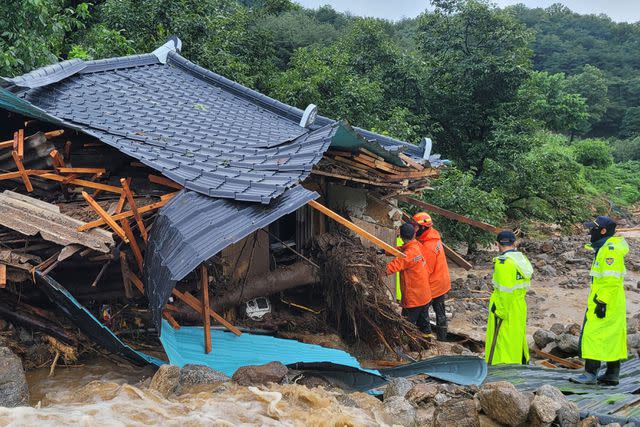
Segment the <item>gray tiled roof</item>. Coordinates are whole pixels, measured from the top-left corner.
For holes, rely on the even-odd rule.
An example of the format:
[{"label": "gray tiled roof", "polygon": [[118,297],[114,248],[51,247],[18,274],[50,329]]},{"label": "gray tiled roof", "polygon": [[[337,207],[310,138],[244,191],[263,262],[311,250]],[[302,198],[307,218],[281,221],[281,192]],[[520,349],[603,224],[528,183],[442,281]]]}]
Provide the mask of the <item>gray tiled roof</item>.
[{"label": "gray tiled roof", "polygon": [[[310,130],[298,126],[303,111],[275,100],[194,64],[179,55],[174,46],[180,42],[175,39],[163,46],[166,55],[148,54],[91,61],[71,60],[41,68],[12,79],[2,79],[3,101],[0,106],[21,113],[35,112],[38,117],[75,128],[95,137],[144,163],[191,190],[211,196],[266,203],[306,178],[327,149],[338,123],[331,119],[321,116]],[[402,147],[411,155],[420,157],[420,151],[416,146],[356,128],[358,133],[392,151]],[[24,103],[20,103],[5,91],[16,93]]]},{"label": "gray tiled roof", "polygon": [[287,190],[269,205],[242,202],[206,197],[191,191],[183,191],[172,199],[166,206],[161,209],[152,229],[145,255],[144,274],[147,295],[156,325],[160,325],[161,311],[177,282],[185,277],[200,264],[214,256],[223,249],[283,216],[296,210],[310,201],[320,197],[317,193],[307,190],[299,185]]}]

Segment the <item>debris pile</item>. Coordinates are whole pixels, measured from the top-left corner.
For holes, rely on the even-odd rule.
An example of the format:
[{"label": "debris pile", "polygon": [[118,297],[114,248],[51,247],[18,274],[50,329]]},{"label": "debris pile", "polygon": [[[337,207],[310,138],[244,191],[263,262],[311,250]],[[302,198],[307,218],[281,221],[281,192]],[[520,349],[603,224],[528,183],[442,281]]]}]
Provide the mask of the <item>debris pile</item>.
[{"label": "debris pile", "polygon": [[382,353],[395,354],[398,347],[414,351],[424,350],[430,345],[417,328],[402,317],[398,311],[398,305],[384,280],[385,263],[373,250],[363,247],[359,240],[355,240],[346,234],[336,233],[328,233],[317,237],[312,250],[320,267],[320,281],[327,309],[326,313],[327,321],[336,328],[347,343],[362,341],[374,349],[380,345],[384,345]]}]

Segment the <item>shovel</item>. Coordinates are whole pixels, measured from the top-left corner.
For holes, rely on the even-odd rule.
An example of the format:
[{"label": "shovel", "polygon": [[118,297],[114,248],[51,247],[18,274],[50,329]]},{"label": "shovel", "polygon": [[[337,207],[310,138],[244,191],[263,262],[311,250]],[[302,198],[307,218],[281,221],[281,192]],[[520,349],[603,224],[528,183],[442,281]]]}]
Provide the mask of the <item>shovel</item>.
[{"label": "shovel", "polygon": [[489,355],[488,364],[490,366],[492,365],[498,334],[503,321],[504,320],[500,318],[495,314],[494,313],[496,326],[494,331],[492,343]]}]

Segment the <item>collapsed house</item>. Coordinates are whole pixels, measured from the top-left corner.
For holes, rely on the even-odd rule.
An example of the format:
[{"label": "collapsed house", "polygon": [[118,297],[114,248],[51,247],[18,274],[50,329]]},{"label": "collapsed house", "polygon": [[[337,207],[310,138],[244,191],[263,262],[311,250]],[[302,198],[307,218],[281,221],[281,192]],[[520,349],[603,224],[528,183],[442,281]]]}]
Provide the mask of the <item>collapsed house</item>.
[{"label": "collapsed house", "polygon": [[[313,104],[302,112],[191,63],[180,55],[181,40],[174,38],[150,54],[91,61],[69,60],[1,81],[0,98],[4,140],[0,146],[0,235],[0,286],[15,294],[29,294],[32,281],[89,337],[107,350],[138,364],[163,363],[126,345],[109,327],[113,314],[100,303],[118,298],[132,301],[144,296],[148,302],[149,322],[162,337],[176,337],[181,327],[176,318],[185,314],[179,304],[190,309],[202,325],[203,355],[212,351],[211,319],[239,337],[244,332],[233,324],[235,316],[231,309],[243,304],[247,315],[258,320],[271,309],[268,296],[320,282],[319,266],[309,259],[309,249],[342,245],[330,239],[316,240],[334,228],[329,218],[349,228],[366,244],[384,248],[390,255],[403,256],[394,246],[395,230],[404,217],[397,205],[398,199],[484,228],[491,227],[409,197],[425,189],[443,162],[430,152],[429,140],[419,147],[318,115]],[[374,280],[386,280],[389,296],[394,280],[376,276],[371,253],[356,253],[364,261],[348,264]],[[318,314],[304,302],[281,298],[277,302]],[[186,343],[164,342],[165,349],[187,347]],[[71,338],[62,331],[48,331],[67,343]],[[448,249],[455,262],[468,267],[463,258]],[[378,328],[373,334],[394,351]],[[0,308],[9,318],[18,312]],[[389,321],[401,322],[398,315],[389,314]],[[351,295],[338,294],[337,303]],[[359,281],[353,273],[344,280]],[[428,345],[413,338],[417,347]]]}]

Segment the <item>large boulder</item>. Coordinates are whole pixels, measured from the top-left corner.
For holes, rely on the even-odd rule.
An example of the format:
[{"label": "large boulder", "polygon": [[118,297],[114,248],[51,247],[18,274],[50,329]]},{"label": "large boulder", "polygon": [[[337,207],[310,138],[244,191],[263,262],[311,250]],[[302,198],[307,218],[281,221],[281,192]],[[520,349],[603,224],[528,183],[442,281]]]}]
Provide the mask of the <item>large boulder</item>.
[{"label": "large boulder", "polygon": [[549,427],[556,418],[557,412],[561,407],[560,403],[546,396],[536,395],[533,400],[531,405],[529,418],[531,427]]},{"label": "large boulder", "polygon": [[394,378],[389,381],[385,389],[384,394],[384,399],[388,399],[395,396],[405,397],[412,388],[412,383],[408,379],[399,377],[401,378]]},{"label": "large boulder", "polygon": [[580,419],[579,409],[575,403],[568,400],[564,394],[557,388],[547,384],[545,384],[537,389],[535,392],[536,396],[541,396],[549,398],[560,405],[560,408],[556,411],[557,423],[559,426],[564,427],[575,426]]},{"label": "large boulder", "polygon": [[178,366],[165,364],[159,367],[152,379],[149,388],[157,391],[165,397],[175,393],[179,385],[180,373],[180,369]]},{"label": "large boulder", "polygon": [[484,413],[491,418],[503,424],[514,427],[522,424],[527,420],[531,403],[529,398],[525,395],[517,390],[511,383],[505,382],[498,382],[484,385],[476,396]]},{"label": "large boulder", "polygon": [[16,355],[7,347],[0,347],[0,406],[5,407],[15,407],[28,405],[29,401],[29,392],[23,367],[20,358]]},{"label": "large boulder", "polygon": [[179,386],[177,392],[181,393],[187,389],[194,386],[200,385],[217,383],[230,381],[232,379],[222,372],[216,371],[206,366],[201,365],[187,364],[180,371],[179,380]]},{"label": "large boulder", "polygon": [[240,367],[232,376],[233,381],[244,386],[258,385],[270,383],[280,383],[288,373],[288,368],[280,362],[272,362],[262,365],[252,365]]},{"label": "large boulder", "polygon": [[461,398],[459,399],[451,399],[437,407],[435,417],[435,427],[480,427],[480,421],[478,411],[474,400],[467,398]]},{"label": "large boulder", "polygon": [[401,425],[405,427],[414,427],[416,424],[416,408],[408,402],[405,398],[398,396],[394,396],[383,401],[383,411],[388,422],[393,425]]},{"label": "large boulder", "polygon": [[563,352],[573,356],[578,355],[579,351],[579,337],[568,333],[562,333],[558,338],[557,342],[558,346]]},{"label": "large boulder", "polygon": [[553,342],[557,339],[557,335],[553,332],[542,329],[538,329],[533,336],[534,341],[536,345],[539,349],[544,349],[548,344]]}]

